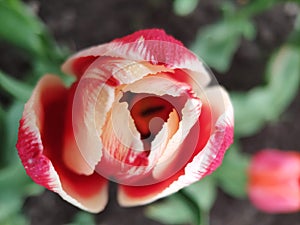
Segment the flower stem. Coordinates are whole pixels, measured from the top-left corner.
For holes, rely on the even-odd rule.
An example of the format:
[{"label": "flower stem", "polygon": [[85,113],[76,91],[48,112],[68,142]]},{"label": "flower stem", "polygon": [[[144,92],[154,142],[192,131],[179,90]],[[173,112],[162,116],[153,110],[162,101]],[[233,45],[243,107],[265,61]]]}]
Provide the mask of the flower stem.
[{"label": "flower stem", "polygon": [[210,215],[208,211],[204,210],[200,210],[199,215],[200,213],[200,216],[199,225],[209,225],[210,223]]}]

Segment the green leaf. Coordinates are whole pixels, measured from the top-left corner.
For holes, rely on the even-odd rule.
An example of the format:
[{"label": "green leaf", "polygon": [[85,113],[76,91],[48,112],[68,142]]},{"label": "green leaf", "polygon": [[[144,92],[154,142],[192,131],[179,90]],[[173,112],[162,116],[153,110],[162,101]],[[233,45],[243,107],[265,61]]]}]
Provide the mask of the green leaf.
[{"label": "green leaf", "polygon": [[238,11],[236,16],[240,17],[249,18],[254,16],[262,12],[267,10],[272,7],[276,5],[275,4],[279,3],[283,0],[263,0],[265,1],[257,0],[251,0],[242,8]]},{"label": "green leaf", "polygon": [[68,224],[69,225],[95,225],[95,223],[94,216],[91,214],[81,211],[77,213],[74,218],[72,223]]},{"label": "green leaf", "polygon": [[197,6],[199,1],[200,0],[174,0],[173,5],[173,9],[175,13],[176,14],[180,16],[185,16],[193,12]]},{"label": "green leaf", "polygon": [[234,108],[235,116],[235,135],[238,137],[249,136],[253,134],[259,130],[264,126],[266,122],[265,118],[267,117],[267,111],[271,109],[268,106],[271,100],[271,96],[265,88],[261,87],[256,87],[258,88],[254,88],[248,92],[231,92],[230,94],[232,103]]},{"label": "green leaf", "polygon": [[16,103],[12,104],[8,110],[4,120],[5,134],[6,138],[5,142],[6,143],[1,145],[2,157],[6,164],[8,164],[16,161],[19,162],[18,156],[17,155],[17,151],[15,146],[17,141],[19,122],[20,118],[21,120],[24,104],[25,103],[19,102],[14,102]]},{"label": "green leaf", "polygon": [[222,164],[213,175],[218,180],[219,184],[223,191],[234,197],[239,198],[243,198],[247,196],[246,188],[247,184],[247,170],[249,163],[249,157],[246,155],[239,152],[237,144],[234,144],[226,153]]},{"label": "green leaf", "polygon": [[43,58],[53,62],[57,65],[60,64],[61,60],[65,58],[68,51],[66,49],[62,49],[57,46],[54,40],[50,35],[46,27],[43,23],[32,11],[26,4],[19,0],[2,0],[0,3],[0,39],[25,50],[31,55],[31,60],[39,59]]},{"label": "green leaf", "polygon": [[165,224],[171,224],[173,225],[178,224],[196,224],[198,219],[197,217],[197,213],[193,208],[193,207],[189,201],[182,195],[180,193],[176,193],[165,199],[161,202],[152,204],[146,208],[146,216],[150,218],[158,221]]},{"label": "green leaf", "polygon": [[299,87],[300,79],[300,48],[296,48],[291,46],[283,46],[273,58],[269,64],[267,72],[267,79],[269,82],[268,87],[268,91],[271,93],[273,102],[272,103],[272,110],[266,110],[269,112],[268,116],[270,120],[274,120],[278,118],[281,113],[288,107],[296,95]]},{"label": "green leaf", "polygon": [[43,49],[43,44],[40,37],[45,30],[44,26],[40,23],[29,9],[25,4],[18,0],[2,0],[0,3],[0,38],[6,41],[31,52],[38,55],[42,55],[44,50]]},{"label": "green leaf", "polygon": [[[22,216],[21,211],[24,201],[25,197],[29,195],[33,195],[40,194],[43,188],[33,183],[26,173],[20,161],[11,164],[5,168],[0,170],[0,224],[27,224],[26,219]],[[15,222],[18,221],[18,223]]]},{"label": "green leaf", "polygon": [[21,198],[19,198],[18,194],[16,193],[17,195],[14,195],[14,193],[10,193],[6,192],[0,194],[0,222],[2,222],[6,220],[18,211],[20,211],[22,204],[23,203]]},{"label": "green leaf", "polygon": [[17,100],[24,101],[24,102],[28,100],[31,94],[32,90],[32,88],[24,83],[17,80],[7,75],[0,71],[0,88],[1,88],[8,93],[17,99]]},{"label": "green leaf", "polygon": [[0,102],[0,119],[3,119],[5,115],[5,112],[3,107]]},{"label": "green leaf", "polygon": [[[294,25],[294,29],[293,31],[289,36],[288,42],[292,45],[298,46],[299,48],[300,44],[300,14],[299,12],[295,20]],[[299,8],[300,6],[300,0],[298,0],[299,2]],[[294,7],[296,7],[295,5]]]},{"label": "green leaf", "polygon": [[3,225],[10,225],[14,224],[23,225],[27,225],[29,224],[27,220],[22,213],[22,209],[25,197],[19,192],[9,190],[3,191],[1,189],[0,198],[0,224]]},{"label": "green leaf", "polygon": [[22,216],[21,211],[25,197],[29,195],[38,194],[43,190],[43,188],[35,184],[33,189],[33,183],[29,177],[27,176],[23,167],[20,162],[16,163],[13,163],[9,166],[4,169],[0,169],[0,224],[27,224],[27,220]]},{"label": "green leaf", "polygon": [[28,225],[30,224],[26,217],[25,216],[22,212],[18,211],[19,212],[16,212],[4,221],[0,221],[0,224],[3,225]]},{"label": "green leaf", "polygon": [[1,193],[19,193],[16,195],[20,195],[20,196],[29,194],[33,194],[39,191],[32,189],[31,184],[33,183],[26,173],[25,170],[21,164],[21,162],[15,162],[5,168],[0,170],[0,179],[1,183],[0,188]]},{"label": "green leaf", "polygon": [[4,149],[6,139],[5,132],[5,126],[4,121],[6,114],[1,104],[0,105],[0,142],[2,146],[1,148],[0,146],[0,169],[5,165],[4,154],[2,150],[3,147]]},{"label": "green leaf", "polygon": [[209,26],[197,33],[196,39],[191,48],[201,59],[211,67],[215,69],[220,72],[224,72],[228,70],[233,56],[240,43],[240,39],[244,36],[249,39],[253,38],[255,34],[255,30],[252,23],[247,20],[225,20]]},{"label": "green leaf", "polygon": [[24,103],[22,102],[14,102],[10,107],[7,112],[6,121],[7,131],[6,129],[7,135],[8,147],[11,148],[13,149],[11,150],[15,150],[15,145],[17,141],[18,132],[19,122],[22,116],[23,111],[24,107]]},{"label": "green leaf", "polygon": [[10,217],[4,222],[1,223],[1,225],[28,225],[30,224],[28,220],[22,212],[18,212],[16,213]]},{"label": "green leaf", "polygon": [[254,88],[248,92],[242,93],[231,92],[231,98],[235,112],[235,132],[237,137],[249,136],[253,134],[263,127],[267,122],[276,120],[289,105],[296,95],[299,88],[300,78],[300,49],[286,45],[285,45],[276,53],[273,56],[268,64],[267,74],[266,72],[267,84],[263,87],[258,87]]},{"label": "green leaf", "polygon": [[203,210],[208,212],[210,210],[214,203],[216,198],[217,192],[215,179],[211,176],[208,176],[203,179],[191,185],[184,189],[183,190],[184,193],[188,195],[190,199],[191,199],[198,205],[199,209]]}]

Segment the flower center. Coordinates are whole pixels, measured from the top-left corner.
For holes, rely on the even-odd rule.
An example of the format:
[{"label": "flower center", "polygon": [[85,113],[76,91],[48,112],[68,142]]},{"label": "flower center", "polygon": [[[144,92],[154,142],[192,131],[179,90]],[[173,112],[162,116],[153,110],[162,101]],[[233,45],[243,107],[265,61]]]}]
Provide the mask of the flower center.
[{"label": "flower center", "polygon": [[124,93],[122,99],[121,97],[120,102],[128,102],[128,109],[134,121],[135,125],[137,129],[141,135],[141,139],[144,145],[144,149],[147,151],[151,149],[151,143],[162,128],[164,123],[168,120],[170,114],[175,108],[175,110],[181,119],[181,110],[184,104],[185,100],[183,97],[175,97],[168,95],[157,96],[157,95],[142,93],[133,93],[129,91]]}]

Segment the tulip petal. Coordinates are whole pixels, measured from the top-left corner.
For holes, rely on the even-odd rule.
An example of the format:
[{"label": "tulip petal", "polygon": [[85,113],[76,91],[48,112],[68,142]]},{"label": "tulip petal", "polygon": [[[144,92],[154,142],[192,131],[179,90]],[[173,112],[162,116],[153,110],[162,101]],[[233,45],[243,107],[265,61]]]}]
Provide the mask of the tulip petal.
[{"label": "tulip petal", "polygon": [[273,149],[264,149],[255,155],[252,159],[249,169],[249,178],[248,191],[250,199],[256,207],[266,212],[273,213],[282,213],[295,212],[300,210],[300,154],[296,152],[287,151],[281,151]]},{"label": "tulip petal", "polygon": [[[154,76],[148,76],[134,83],[123,88],[124,92],[128,91],[142,95],[142,93],[154,94],[156,96],[160,96],[170,103],[175,110],[176,110],[178,114],[182,114],[182,118],[177,118],[183,121],[176,123],[174,116],[170,117],[171,113],[169,116],[172,120],[166,121],[162,127],[163,127],[160,132],[151,143],[152,148],[148,159],[152,159],[150,165],[154,165],[158,163],[157,161],[158,159],[160,163],[166,161],[171,155],[176,156],[173,154],[183,141],[195,123],[198,119],[200,113],[201,105],[201,101],[198,99],[193,97],[193,95],[189,86],[171,79],[163,73],[159,73]],[[163,135],[168,127],[172,127],[170,124],[171,121],[174,121],[176,126],[176,130],[171,131],[172,135],[169,134],[167,140],[165,135]],[[175,97],[174,99],[166,97],[169,95]],[[157,159],[158,156],[163,158]],[[178,125],[180,129],[177,129]],[[163,145],[166,148],[162,148]],[[167,160],[170,162],[173,160]],[[157,178],[159,176],[153,176]],[[155,104],[153,101],[153,105]]]},{"label": "tulip petal", "polygon": [[93,212],[99,212],[105,207],[107,200],[107,181],[102,177],[97,174],[89,176],[78,175],[69,170],[64,164],[61,159],[62,151],[63,124],[65,115],[68,92],[58,77],[50,75],[46,75],[38,83],[31,97],[25,106],[22,118],[20,122],[19,135],[17,145],[18,152],[21,160],[28,175],[37,183],[59,194],[64,199],[80,208]]},{"label": "tulip petal", "polygon": [[67,134],[65,137],[64,160],[68,167],[77,173],[88,175],[92,174],[96,165],[101,161],[103,144],[100,138],[102,134],[104,124],[107,119],[107,115],[112,106],[113,102],[119,100],[115,100],[115,96],[120,90],[117,86],[133,82],[142,78],[150,73],[156,73],[160,71],[172,72],[173,71],[160,66],[155,67],[147,63],[143,63],[139,64],[130,60],[121,59],[117,59],[109,57],[101,57],[94,62],[85,73],[85,74],[76,85],[73,85],[68,108]]},{"label": "tulip petal", "polygon": [[[290,179],[294,179],[300,176],[300,154],[296,154],[293,152],[286,152],[278,150],[272,149],[265,149],[253,156],[252,162],[249,169],[250,177],[257,182],[266,184],[274,182],[279,182],[283,180]],[[300,185],[299,188],[300,190]]]},{"label": "tulip petal", "polygon": [[296,212],[300,210],[300,193],[299,180],[291,180],[287,179],[272,185],[263,185],[259,183],[255,183],[251,184],[251,188],[249,190],[249,197],[255,206],[261,210],[270,213],[287,213]]},{"label": "tulip petal", "polygon": [[131,34],[124,37],[115,39],[113,42],[120,42],[124,44],[129,43],[136,42],[140,40],[140,39],[147,40],[155,40],[164,42],[168,42],[176,44],[180,46],[183,46],[182,42],[181,42],[173,37],[169,35],[166,34],[164,30],[153,28],[155,29],[149,29],[137,31]]},{"label": "tulip petal", "polygon": [[87,68],[93,60],[101,56],[109,56],[117,58],[121,58],[131,60],[138,62],[150,62],[155,65],[165,65],[167,68],[188,70],[190,78],[193,82],[197,87],[206,86],[210,81],[210,77],[208,72],[203,64],[193,53],[183,46],[181,42],[178,41],[171,36],[167,35],[163,30],[154,29],[140,31],[119,39],[117,39],[107,44],[104,44],[83,50],[79,52],[67,60],[62,67],[63,71],[70,74],[74,74],[79,78],[83,73],[83,69],[79,70],[76,68]]},{"label": "tulip petal", "polygon": [[[193,154],[193,148],[187,149],[180,148],[180,147],[188,135],[190,131],[197,121],[200,115],[201,108],[202,104],[200,100],[194,98],[192,99],[188,99],[182,111],[182,119],[179,124],[179,127],[175,134],[170,138],[166,147],[163,153],[159,159],[153,171],[153,177],[158,180],[164,177],[168,177],[175,173],[176,171],[180,170]],[[179,160],[183,163],[179,163],[176,159],[178,157],[182,158]]]},{"label": "tulip petal", "polygon": [[233,108],[229,98],[228,94],[222,87],[218,86],[213,87],[209,88],[205,92],[211,109],[212,115],[211,120],[214,125],[212,128],[212,133],[206,145],[200,153],[196,155],[191,163],[187,165],[186,170],[186,175],[183,179],[194,181],[198,180],[214,171],[221,163],[224,156],[225,152],[229,147],[233,141],[233,128],[234,124],[233,113]]},{"label": "tulip petal", "polygon": [[[233,136],[233,109],[228,95],[222,88],[217,86],[209,89],[206,97],[208,101],[204,100],[198,125],[194,126],[190,133],[182,145],[185,150],[191,147],[196,150],[190,159],[181,170],[169,178],[159,183],[151,185],[136,187],[121,185],[118,194],[118,200],[121,205],[126,206],[131,206],[149,203],[178,191],[179,190],[199,180],[203,177],[209,174],[219,166],[226,150],[232,142]],[[197,134],[200,136],[196,147],[191,146]],[[216,123],[209,123],[215,120],[212,118],[217,118]],[[222,103],[222,107],[218,104]]]},{"label": "tulip petal", "polygon": [[66,130],[64,138],[65,140],[64,144],[63,157],[65,164],[76,173],[81,174],[89,175],[93,173],[95,167],[101,159],[102,155],[102,148],[103,146],[100,137],[105,122],[107,117],[107,114],[110,109],[115,97],[114,94],[114,88],[107,85],[102,85],[99,80],[90,78],[91,79],[84,79],[76,85],[72,86],[69,96],[66,126]]},{"label": "tulip petal", "polygon": [[79,149],[74,135],[73,124],[72,116],[73,104],[74,104],[73,100],[76,89],[78,85],[78,83],[77,82],[72,85],[68,94],[68,99],[66,115],[65,129],[64,136],[63,152],[62,155],[64,162],[67,166],[70,169],[79,174],[84,174],[88,175],[93,173],[93,169],[87,162],[83,156]]},{"label": "tulip petal", "polygon": [[[167,103],[173,105],[173,108],[180,113],[188,111],[190,115],[189,118],[195,118],[188,127],[186,123],[180,125],[180,131],[185,133],[183,136],[187,135],[199,116],[201,104],[196,99],[186,100],[191,96],[190,87],[171,79],[164,78],[160,77],[160,73],[153,76],[148,76],[129,85],[122,87],[112,107],[109,118],[103,130],[102,138],[104,145],[104,151],[108,153],[106,157],[106,163],[102,159],[97,167],[97,171],[107,177],[113,177],[120,183],[129,183],[130,178],[136,182],[141,178],[141,182],[145,182],[146,175],[155,165],[164,148],[157,149],[155,143],[163,140],[158,140],[159,135],[153,140],[151,149],[145,149],[141,140],[141,135],[136,129],[134,121],[129,113],[131,105],[135,105],[135,102],[120,102],[121,97],[120,94],[131,92],[137,94],[137,98],[143,96],[147,99],[147,95],[161,96],[161,98],[166,98]],[[175,127],[170,125],[170,121],[174,122],[174,119],[177,117],[176,130],[172,131],[172,136],[177,129],[178,116],[174,117],[171,112],[168,120],[162,127],[169,123],[166,127]],[[180,138],[180,134],[177,134],[179,141],[179,146],[184,138]],[[133,163],[127,161],[129,154]],[[109,165],[117,170],[107,169]],[[140,128],[140,120],[136,126]],[[152,178],[147,182],[154,182]],[[133,116],[136,121],[139,111],[137,116]],[[157,100],[152,104],[158,104]],[[143,107],[146,104],[142,103]],[[164,141],[167,143],[168,139]]]},{"label": "tulip petal", "polygon": [[127,108],[127,103],[124,102],[120,103],[116,101],[108,115],[108,119],[103,129],[101,137],[103,144],[103,157],[101,161],[96,167],[96,171],[100,174],[108,178],[116,180],[118,182],[126,182],[132,178],[142,173],[141,168],[146,165],[148,160],[144,155],[145,154],[143,144],[140,137],[140,134],[137,130]]},{"label": "tulip petal", "polygon": [[165,152],[166,152],[167,145],[170,141],[170,140],[178,130],[180,121],[178,114],[174,108],[173,110],[169,115],[168,121],[164,123],[162,128],[151,143],[151,152],[157,153],[155,154],[150,154],[148,159],[156,164],[160,161],[163,156],[171,157],[170,154],[166,154]]}]

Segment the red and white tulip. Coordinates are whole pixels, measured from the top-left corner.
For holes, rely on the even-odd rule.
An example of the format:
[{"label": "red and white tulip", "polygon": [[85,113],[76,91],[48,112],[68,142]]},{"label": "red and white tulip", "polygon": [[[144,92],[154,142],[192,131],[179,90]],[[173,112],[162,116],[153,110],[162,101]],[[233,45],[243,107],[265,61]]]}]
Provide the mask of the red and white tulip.
[{"label": "red and white tulip", "polygon": [[73,74],[77,79],[70,87],[66,87],[58,77],[53,75],[45,75],[38,83],[25,107],[20,124],[17,147],[19,155],[28,175],[37,183],[57,193],[67,201],[85,210],[96,213],[104,209],[108,199],[108,179],[119,183],[118,200],[122,206],[131,206],[145,204],[173,193],[199,180],[213,171],[219,166],[225,152],[233,140],[233,109],[227,93],[220,85],[209,86],[211,78],[203,63],[177,40],[158,29],[151,29],[137,32],[109,43],[90,48],[79,52],[66,61],[62,68],[65,73]]}]

